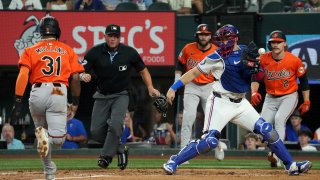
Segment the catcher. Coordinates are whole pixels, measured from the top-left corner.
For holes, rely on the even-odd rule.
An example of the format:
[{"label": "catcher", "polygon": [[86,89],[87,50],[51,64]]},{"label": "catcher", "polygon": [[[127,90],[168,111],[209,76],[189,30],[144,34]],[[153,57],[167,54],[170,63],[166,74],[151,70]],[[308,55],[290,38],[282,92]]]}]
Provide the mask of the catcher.
[{"label": "catcher", "polygon": [[175,173],[178,166],[200,154],[204,154],[217,147],[222,129],[230,122],[238,125],[252,132],[262,135],[264,139],[268,144],[269,148],[282,160],[285,165],[285,169],[289,175],[297,175],[308,171],[311,167],[312,163],[308,160],[300,162],[295,162],[277,133],[273,128],[271,124],[267,122],[262,118],[245,97],[245,94],[250,90],[251,78],[257,74],[259,65],[258,52],[258,48],[252,43],[247,46],[237,44],[239,37],[239,31],[234,25],[227,24],[217,30],[214,38],[219,48],[216,52],[208,56],[195,67],[184,75],[170,87],[167,93],[167,99],[170,104],[173,102],[176,90],[190,82],[196,77],[202,73],[207,74],[212,73],[216,80],[213,84],[212,92],[207,101],[205,116],[205,126],[208,126],[208,132],[200,139],[191,142],[177,154],[170,157],[169,161],[162,166],[165,172],[170,175]]}]

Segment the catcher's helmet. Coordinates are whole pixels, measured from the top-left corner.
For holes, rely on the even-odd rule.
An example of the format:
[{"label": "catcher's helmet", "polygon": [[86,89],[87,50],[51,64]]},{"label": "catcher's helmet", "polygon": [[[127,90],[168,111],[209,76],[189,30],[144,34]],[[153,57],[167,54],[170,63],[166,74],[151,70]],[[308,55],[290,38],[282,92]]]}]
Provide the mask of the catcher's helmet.
[{"label": "catcher's helmet", "polygon": [[[214,36],[214,42],[219,48],[218,52],[223,58],[227,56],[231,53],[239,35],[239,33],[238,28],[230,24],[226,24],[217,30]],[[224,42],[228,41],[227,42],[227,43]]]},{"label": "catcher's helmet", "polygon": [[40,34],[43,36],[46,35],[54,35],[58,39],[60,38],[61,32],[58,21],[52,16],[48,15],[47,15],[40,20],[39,27]]},{"label": "catcher's helmet", "polygon": [[272,48],[270,44],[270,42],[274,42],[272,41],[279,42],[285,42],[286,40],[286,36],[283,32],[279,30],[276,30],[272,32],[271,31],[267,45],[269,50],[272,50]]}]

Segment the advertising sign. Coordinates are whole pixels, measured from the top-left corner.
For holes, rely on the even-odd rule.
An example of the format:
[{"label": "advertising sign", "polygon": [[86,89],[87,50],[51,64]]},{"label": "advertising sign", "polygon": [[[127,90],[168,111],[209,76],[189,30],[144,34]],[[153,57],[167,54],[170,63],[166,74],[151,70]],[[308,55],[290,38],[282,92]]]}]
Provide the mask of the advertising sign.
[{"label": "advertising sign", "polygon": [[[84,56],[87,50],[95,45],[104,42],[104,33],[106,25],[111,24],[118,24],[121,28],[121,42],[135,48],[141,56],[146,65],[157,66],[170,66],[174,65],[175,33],[175,12],[50,12],[51,15],[58,19],[62,33],[61,34],[60,41],[64,42],[73,48],[76,53],[80,56]],[[1,46],[0,51],[2,56],[0,59],[0,65],[17,65],[19,57],[25,48],[31,46],[36,43],[41,39],[40,35],[36,30],[40,20],[46,13],[42,11],[0,11],[0,21],[2,25],[0,29],[0,38]]]}]

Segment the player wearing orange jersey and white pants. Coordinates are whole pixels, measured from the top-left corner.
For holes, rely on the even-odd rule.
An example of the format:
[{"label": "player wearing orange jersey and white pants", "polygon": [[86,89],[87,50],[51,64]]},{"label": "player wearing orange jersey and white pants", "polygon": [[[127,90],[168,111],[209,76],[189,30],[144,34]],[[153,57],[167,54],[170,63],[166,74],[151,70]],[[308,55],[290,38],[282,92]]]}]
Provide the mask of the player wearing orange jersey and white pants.
[{"label": "player wearing orange jersey and white pants", "polygon": [[29,104],[30,111],[36,128],[35,132],[38,143],[37,149],[41,157],[44,173],[47,179],[54,179],[54,175],[57,167],[51,159],[51,144],[60,146],[64,143],[66,132],[67,104],[67,88],[69,85],[69,76],[73,77],[70,83],[72,93],[73,107],[73,111],[76,111],[79,102],[80,90],[79,72],[83,72],[84,68],[72,48],[58,40],[61,33],[58,22],[53,16],[46,16],[39,22],[39,28],[42,40],[33,46],[25,49],[19,60],[19,66],[20,70],[17,78],[15,92],[16,96],[12,113],[11,124],[19,118],[22,107],[22,97],[24,94],[28,79],[32,85],[32,89],[30,93]]},{"label": "player wearing orange jersey and white pants", "polygon": [[[212,92],[211,87],[214,79],[212,75],[206,75],[202,74],[193,80],[192,82],[185,86],[183,102],[183,118],[181,130],[181,148],[183,148],[187,145],[191,138],[192,132],[192,127],[196,118],[197,108],[200,101],[203,110],[205,110],[206,104],[207,99]],[[196,41],[188,44],[184,46],[178,57],[178,61],[175,73],[175,81],[178,80],[184,71],[188,71],[194,67],[202,60],[207,56],[212,53],[216,50],[216,46],[211,43],[211,32],[207,24],[200,24],[197,28],[195,33]]]},{"label": "player wearing orange jersey and white pants", "polygon": [[[266,95],[262,110],[261,115],[265,120],[273,124],[281,139],[285,140],[285,131],[286,121],[294,111],[298,103],[298,96],[297,89],[298,91],[297,77],[300,81],[300,89],[301,89],[304,101],[298,109],[302,115],[310,109],[310,103],[309,96],[310,92],[306,72],[302,60],[291,53],[287,51],[286,35],[281,31],[277,30],[272,32],[268,41],[268,46],[271,51],[260,56],[261,67],[264,73],[263,81],[264,81],[267,94]],[[251,102],[255,107],[259,104],[262,98],[258,91],[259,87],[259,82],[252,82],[251,86],[252,92]],[[272,167],[281,166],[280,162],[270,153],[268,158]]]}]

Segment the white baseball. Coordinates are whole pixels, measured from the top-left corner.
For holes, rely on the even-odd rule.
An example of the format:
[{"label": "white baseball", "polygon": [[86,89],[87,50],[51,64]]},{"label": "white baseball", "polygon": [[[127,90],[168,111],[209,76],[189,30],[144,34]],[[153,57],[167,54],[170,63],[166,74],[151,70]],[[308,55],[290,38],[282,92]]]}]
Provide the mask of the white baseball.
[{"label": "white baseball", "polygon": [[261,55],[265,54],[265,49],[263,48],[259,48],[258,53]]}]

